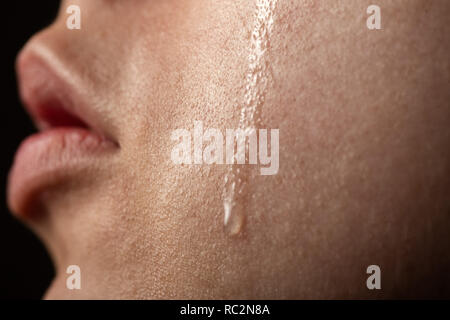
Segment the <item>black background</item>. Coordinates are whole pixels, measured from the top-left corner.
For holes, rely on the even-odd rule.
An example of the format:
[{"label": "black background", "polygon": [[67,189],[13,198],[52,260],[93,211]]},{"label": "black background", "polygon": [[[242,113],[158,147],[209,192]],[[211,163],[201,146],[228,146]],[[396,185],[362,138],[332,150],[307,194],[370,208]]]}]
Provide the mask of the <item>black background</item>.
[{"label": "black background", "polygon": [[6,188],[8,173],[11,166],[16,149],[22,140],[35,130],[32,124],[18,99],[15,70],[15,59],[18,52],[32,35],[51,23],[56,16],[59,5],[59,0],[31,1],[15,1],[3,1],[0,10],[1,19],[7,24],[2,28],[5,32],[2,47],[2,94],[1,121],[2,139],[1,148],[2,152],[1,161],[1,186],[0,239],[0,298],[17,299],[40,299],[49,285],[54,273],[50,259],[42,244],[32,232],[13,217],[7,207],[6,202]]}]

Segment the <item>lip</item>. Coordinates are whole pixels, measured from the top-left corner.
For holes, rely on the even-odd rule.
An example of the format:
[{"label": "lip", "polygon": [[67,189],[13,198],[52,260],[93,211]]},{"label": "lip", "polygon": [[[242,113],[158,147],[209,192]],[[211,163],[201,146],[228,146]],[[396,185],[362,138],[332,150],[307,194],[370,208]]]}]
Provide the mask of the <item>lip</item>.
[{"label": "lip", "polygon": [[76,86],[66,81],[67,77],[62,76],[56,71],[60,68],[53,66],[35,52],[26,49],[18,56],[17,65],[20,97],[25,107],[39,130],[39,132],[31,135],[22,142],[15,156],[8,180],[8,202],[10,209],[20,217],[28,217],[33,214],[33,206],[36,198],[49,187],[69,181],[86,170],[95,166],[107,157],[111,157],[114,152],[118,150],[119,145],[104,128],[108,127],[102,121],[103,117],[86,103]]}]

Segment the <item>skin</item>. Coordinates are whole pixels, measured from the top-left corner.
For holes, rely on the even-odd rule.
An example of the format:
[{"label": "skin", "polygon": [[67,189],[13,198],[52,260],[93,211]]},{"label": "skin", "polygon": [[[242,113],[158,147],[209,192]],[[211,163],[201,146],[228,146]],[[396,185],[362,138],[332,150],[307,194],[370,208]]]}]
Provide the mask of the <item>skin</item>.
[{"label": "skin", "polygon": [[[257,170],[246,170],[246,195],[238,200],[245,204],[245,223],[240,234],[231,237],[223,227],[223,179],[228,167],[221,165],[174,165],[169,157],[175,143],[169,139],[173,129],[193,127],[194,120],[202,120],[205,128],[236,128],[239,122],[239,105],[243,99],[250,33],[253,27],[254,1],[194,0],[173,1],[63,1],[57,21],[31,39],[21,53],[19,60],[35,56],[81,85],[90,107],[100,113],[121,150],[82,172],[76,172],[56,181],[37,196],[26,223],[42,238],[55,262],[56,276],[44,298],[105,298],[256,299],[449,297],[450,201],[450,70],[448,54],[450,50],[449,0],[377,0],[382,10],[382,30],[369,31],[365,24],[370,1],[353,0],[329,1],[278,1],[267,60],[272,74],[260,112],[262,128],[280,128],[280,170],[276,176],[260,176]],[[82,30],[67,30],[65,10],[69,4],[79,4],[82,14]],[[66,290],[66,267],[77,263],[82,271],[82,290]],[[368,291],[366,267],[379,264],[382,272],[382,290]]]}]

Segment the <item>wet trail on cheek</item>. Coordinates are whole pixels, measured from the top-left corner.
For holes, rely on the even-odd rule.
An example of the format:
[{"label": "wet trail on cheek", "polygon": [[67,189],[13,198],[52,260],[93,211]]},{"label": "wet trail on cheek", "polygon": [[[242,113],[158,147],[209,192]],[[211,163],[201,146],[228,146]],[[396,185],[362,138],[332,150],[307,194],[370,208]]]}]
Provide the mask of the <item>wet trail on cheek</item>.
[{"label": "wet trail on cheek", "polygon": [[[267,56],[267,52],[270,47],[270,37],[274,22],[274,11],[276,6],[277,0],[256,0],[256,11],[255,9],[253,28],[250,40],[250,47],[248,59],[248,68],[245,78],[245,91],[243,104],[240,107],[240,114],[239,127],[245,134],[237,139],[244,139],[245,148],[244,152],[248,152],[248,144],[245,144],[245,137],[256,133],[257,127],[261,122],[260,114],[265,98],[270,78],[270,62]],[[224,224],[226,232],[230,235],[238,235],[242,230],[246,219],[246,204],[248,196],[247,186],[249,182],[251,166],[247,165],[242,165],[230,164],[224,180],[223,198],[224,214]]]}]

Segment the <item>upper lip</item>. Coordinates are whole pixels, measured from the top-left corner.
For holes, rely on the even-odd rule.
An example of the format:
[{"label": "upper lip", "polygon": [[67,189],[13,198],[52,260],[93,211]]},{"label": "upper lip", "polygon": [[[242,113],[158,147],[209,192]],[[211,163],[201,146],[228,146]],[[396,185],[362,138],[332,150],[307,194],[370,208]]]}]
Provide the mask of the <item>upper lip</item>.
[{"label": "upper lip", "polygon": [[70,177],[70,173],[89,165],[94,163],[97,153],[92,150],[103,151],[117,150],[120,146],[111,133],[116,133],[115,128],[107,118],[99,112],[102,106],[86,103],[92,96],[86,83],[78,81],[77,72],[73,74],[69,73],[70,65],[65,64],[53,55],[52,51],[44,46],[39,48],[39,44],[28,45],[19,55],[16,64],[20,97],[26,109],[38,128],[45,132],[33,135],[23,141],[18,150],[8,178],[8,204],[12,211],[22,216],[26,216],[34,201],[35,197],[52,184],[58,183]]},{"label": "upper lip", "polygon": [[44,130],[62,126],[67,127],[79,127],[86,128],[112,142],[118,146],[118,143],[110,133],[109,129],[100,116],[86,102],[82,94],[85,88],[80,88],[80,84],[75,81],[75,75],[67,74],[67,70],[62,66],[58,66],[58,60],[51,57],[46,57],[47,53],[44,48],[35,47],[31,49],[26,47],[19,55],[16,64],[20,97],[28,113],[39,130]]}]

